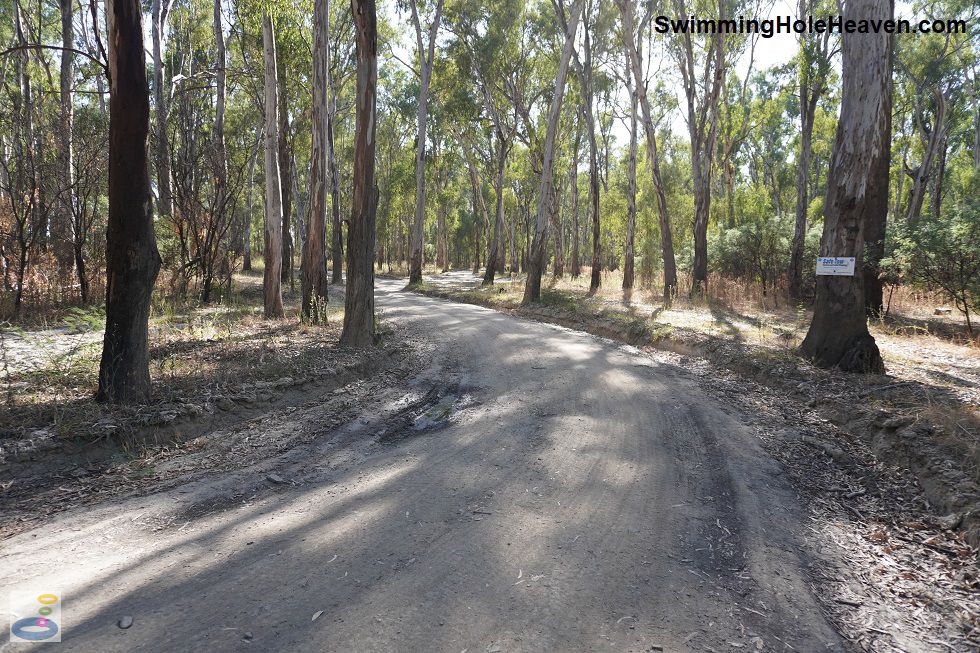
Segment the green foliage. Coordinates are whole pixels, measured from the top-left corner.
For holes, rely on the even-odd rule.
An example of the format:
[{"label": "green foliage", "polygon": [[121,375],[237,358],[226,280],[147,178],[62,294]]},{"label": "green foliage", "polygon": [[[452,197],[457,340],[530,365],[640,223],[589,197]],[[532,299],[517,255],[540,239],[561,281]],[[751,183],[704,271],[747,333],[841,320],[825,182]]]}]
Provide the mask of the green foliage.
[{"label": "green foliage", "polygon": [[941,219],[925,219],[916,224],[906,224],[896,227],[891,245],[892,253],[883,261],[887,270],[926,290],[937,291],[950,300],[966,320],[969,337],[974,337],[972,317],[980,308],[980,174],[975,174]]}]

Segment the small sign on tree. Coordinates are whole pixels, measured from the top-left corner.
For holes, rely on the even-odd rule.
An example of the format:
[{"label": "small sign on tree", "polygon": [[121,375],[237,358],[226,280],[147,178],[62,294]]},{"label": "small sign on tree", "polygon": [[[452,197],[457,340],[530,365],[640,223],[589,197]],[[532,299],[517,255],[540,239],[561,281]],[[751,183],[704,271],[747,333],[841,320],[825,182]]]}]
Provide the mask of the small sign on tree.
[{"label": "small sign on tree", "polygon": [[817,275],[831,276],[854,276],[855,272],[855,257],[817,257],[816,272]]}]

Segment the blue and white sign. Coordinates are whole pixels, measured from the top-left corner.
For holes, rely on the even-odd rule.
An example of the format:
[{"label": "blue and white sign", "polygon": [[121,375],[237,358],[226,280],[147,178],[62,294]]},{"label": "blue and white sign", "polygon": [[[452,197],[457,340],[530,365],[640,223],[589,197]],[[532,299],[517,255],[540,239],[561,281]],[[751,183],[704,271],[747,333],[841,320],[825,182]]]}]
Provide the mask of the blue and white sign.
[{"label": "blue and white sign", "polygon": [[827,276],[854,276],[855,272],[855,257],[817,257],[816,274]]}]

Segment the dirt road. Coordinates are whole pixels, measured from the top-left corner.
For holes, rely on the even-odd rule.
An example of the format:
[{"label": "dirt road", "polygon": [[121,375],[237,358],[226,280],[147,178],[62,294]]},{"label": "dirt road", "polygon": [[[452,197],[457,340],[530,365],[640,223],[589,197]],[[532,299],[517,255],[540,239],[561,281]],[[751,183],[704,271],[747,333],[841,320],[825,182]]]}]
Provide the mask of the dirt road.
[{"label": "dirt road", "polygon": [[[62,651],[573,651],[844,650],[842,642],[825,620],[805,579],[808,562],[796,541],[803,515],[784,476],[737,413],[706,395],[685,373],[616,343],[483,309],[400,292],[402,281],[379,280],[378,301],[384,320],[434,344],[433,363],[407,387],[392,387],[365,406],[365,415],[279,458],[230,474],[193,481],[174,490],[56,517],[51,523],[2,543],[0,585],[55,586],[65,596]],[[269,416],[251,435],[261,437],[261,428],[316,429],[325,416],[312,407]],[[123,615],[134,618],[131,628],[117,627]]]}]

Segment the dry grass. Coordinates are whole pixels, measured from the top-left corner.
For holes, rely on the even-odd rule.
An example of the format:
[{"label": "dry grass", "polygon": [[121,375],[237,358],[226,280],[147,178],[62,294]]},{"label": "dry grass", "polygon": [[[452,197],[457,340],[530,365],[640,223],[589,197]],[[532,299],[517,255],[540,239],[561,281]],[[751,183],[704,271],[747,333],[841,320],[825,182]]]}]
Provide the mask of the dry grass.
[{"label": "dry grass", "polygon": [[[298,293],[284,286],[286,320],[269,321],[262,318],[261,272],[236,276],[234,292],[223,303],[201,306],[156,302],[150,320],[150,370],[154,393],[151,405],[160,406],[192,398],[197,400],[229,391],[240,385],[259,380],[303,375],[321,362],[338,341],[343,311],[342,301],[328,304],[328,324],[314,328],[299,322]],[[97,312],[75,314],[52,328],[29,330],[5,328],[0,336],[0,382],[5,406],[0,419],[0,439],[26,437],[38,429],[48,429],[61,437],[86,437],[86,425],[144,410],[144,406],[125,410],[100,404],[93,399],[96,388],[104,317]]]}]

